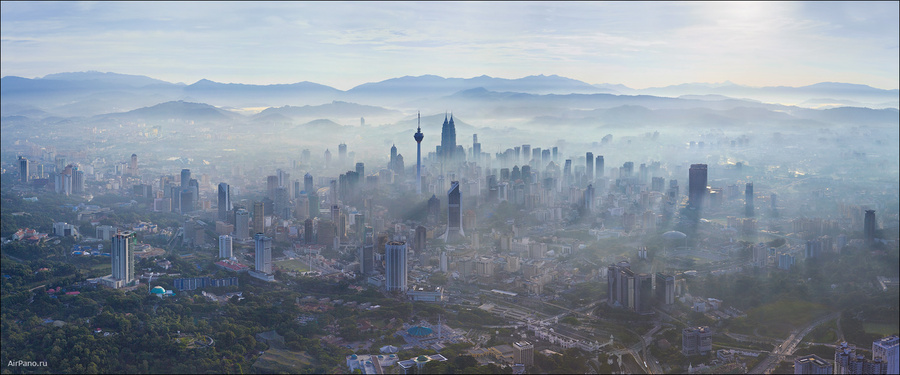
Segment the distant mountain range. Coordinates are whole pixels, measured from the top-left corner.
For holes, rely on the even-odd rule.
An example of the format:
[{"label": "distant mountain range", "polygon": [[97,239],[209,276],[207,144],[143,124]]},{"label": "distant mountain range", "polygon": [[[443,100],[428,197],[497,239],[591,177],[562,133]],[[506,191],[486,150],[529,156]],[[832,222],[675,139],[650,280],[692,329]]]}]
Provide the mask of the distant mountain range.
[{"label": "distant mountain range", "polygon": [[[345,91],[312,82],[269,85],[221,83],[203,79],[192,84],[172,83],[144,76],[94,72],[57,73],[34,79],[11,76],[0,78],[1,111],[4,120],[19,122],[45,119],[88,118],[102,120],[147,121],[240,122],[273,126],[306,124],[314,120],[331,121],[336,124],[355,125],[362,116],[371,124],[398,124],[413,111],[431,114],[452,110],[469,118],[495,122],[513,120],[523,123],[611,123],[666,122],[746,125],[761,120],[789,123],[796,120],[824,122],[896,124],[900,97],[898,90],[883,90],[864,85],[826,82],[802,87],[748,87],[727,82],[719,84],[693,83],[639,90],[616,84],[590,84],[565,77],[540,75],[511,79],[483,76],[465,79],[440,77],[433,75],[399,77],[379,82],[366,83]],[[318,129],[329,124],[311,124]]]}]

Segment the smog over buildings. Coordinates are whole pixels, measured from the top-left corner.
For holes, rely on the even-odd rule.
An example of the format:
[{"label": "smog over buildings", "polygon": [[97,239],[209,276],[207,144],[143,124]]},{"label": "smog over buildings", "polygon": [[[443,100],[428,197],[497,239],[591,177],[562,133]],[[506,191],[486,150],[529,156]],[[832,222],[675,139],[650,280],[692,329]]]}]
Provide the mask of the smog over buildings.
[{"label": "smog over buildings", "polygon": [[897,373],[900,296],[900,28],[898,2],[436,3],[330,2],[326,3],[3,2],[0,125],[2,276],[2,369],[4,373],[525,373]]}]

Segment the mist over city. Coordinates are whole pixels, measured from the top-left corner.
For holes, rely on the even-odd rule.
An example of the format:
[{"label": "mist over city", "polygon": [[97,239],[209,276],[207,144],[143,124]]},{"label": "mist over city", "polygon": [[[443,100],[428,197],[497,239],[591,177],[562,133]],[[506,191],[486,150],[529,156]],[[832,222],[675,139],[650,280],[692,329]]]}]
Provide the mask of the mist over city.
[{"label": "mist over city", "polygon": [[896,2],[524,3],[243,2],[181,3],[3,2],[0,95],[0,235],[2,319],[1,363],[3,373],[351,373],[375,374],[532,373],[611,373],[899,374],[900,292],[900,11]]}]

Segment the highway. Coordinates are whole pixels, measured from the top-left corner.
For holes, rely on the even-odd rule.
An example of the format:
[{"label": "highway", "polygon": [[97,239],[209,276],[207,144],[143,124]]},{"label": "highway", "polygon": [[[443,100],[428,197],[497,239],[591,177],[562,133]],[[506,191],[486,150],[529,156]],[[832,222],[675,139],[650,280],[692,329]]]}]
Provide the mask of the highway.
[{"label": "highway", "polygon": [[761,374],[771,374],[773,370],[777,367],[784,357],[792,355],[797,346],[807,334],[819,325],[831,320],[835,319],[840,316],[840,312],[835,312],[819,319],[809,324],[800,332],[794,331],[779,345],[777,345],[770,355],[756,366],[748,373]]}]

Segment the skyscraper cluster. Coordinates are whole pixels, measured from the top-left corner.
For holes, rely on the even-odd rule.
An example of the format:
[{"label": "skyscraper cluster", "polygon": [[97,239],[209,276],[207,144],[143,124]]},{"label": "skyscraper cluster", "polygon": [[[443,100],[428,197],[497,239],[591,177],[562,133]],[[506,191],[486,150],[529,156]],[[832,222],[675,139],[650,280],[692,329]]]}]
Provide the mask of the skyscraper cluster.
[{"label": "skyscraper cluster", "polygon": [[641,314],[645,314],[651,312],[653,295],[652,294],[652,277],[648,274],[636,274],[631,270],[628,262],[623,261],[613,265],[609,265],[607,270],[608,304],[612,306],[621,307]]}]

